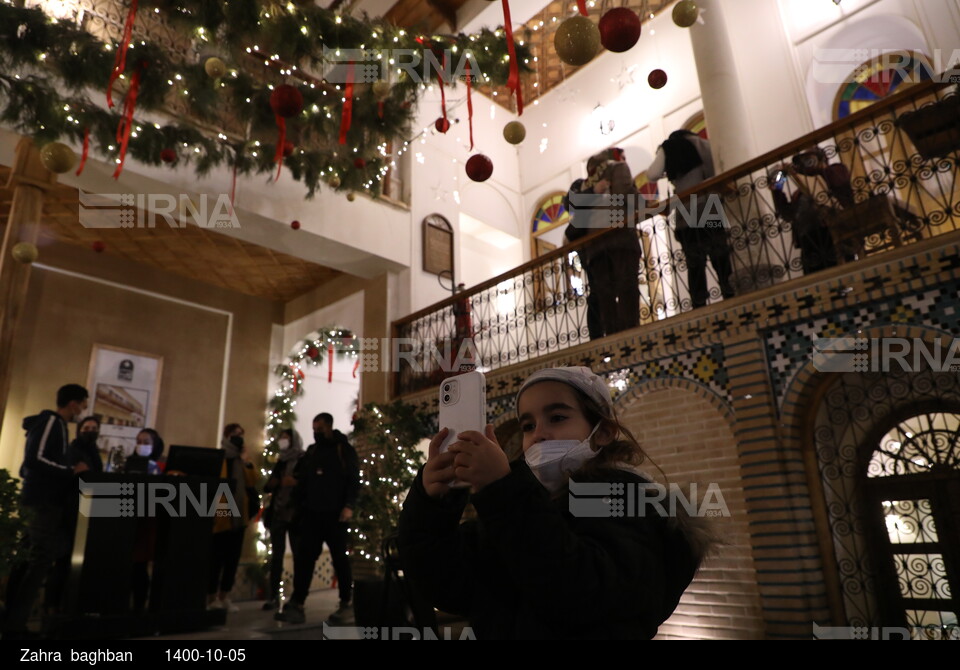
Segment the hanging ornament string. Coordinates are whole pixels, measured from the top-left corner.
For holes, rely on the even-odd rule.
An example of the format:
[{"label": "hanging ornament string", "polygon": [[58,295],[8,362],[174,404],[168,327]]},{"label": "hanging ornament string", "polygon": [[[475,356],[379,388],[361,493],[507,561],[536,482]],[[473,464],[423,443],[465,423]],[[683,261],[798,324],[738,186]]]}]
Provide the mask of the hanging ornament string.
[{"label": "hanging ornament string", "polygon": [[332,382],[333,373],[334,353],[334,346],[332,342],[328,346],[328,383]]},{"label": "hanging ornament string", "polygon": [[132,38],[132,32],[138,4],[138,0],[132,0],[130,8],[125,22],[122,36],[116,56],[113,69],[109,78],[106,96],[108,107],[112,109],[114,106],[112,95],[113,85],[126,68],[126,57],[130,42]]},{"label": "hanging ornament string", "polygon": [[78,168],[75,173],[76,176],[80,176],[83,171],[89,155],[89,148],[90,132],[89,127],[84,127],[84,137],[80,162]]},{"label": "hanging ornament string", "polygon": [[517,111],[518,116],[522,116],[523,110],[522,88],[520,84],[519,75],[519,71],[513,35],[512,23],[510,15],[509,0],[502,0],[502,4],[504,17],[504,25],[510,62],[509,65],[509,74],[507,84],[508,88],[516,95]]},{"label": "hanging ornament string", "polygon": [[347,63],[346,83],[345,87],[339,138],[339,144],[344,145],[347,143],[347,134],[350,128],[352,120],[353,97],[354,83],[354,62]]},{"label": "hanging ornament string", "polygon": [[445,50],[441,58],[441,67],[437,74],[441,97],[441,105],[442,117],[445,123],[443,124],[445,128],[448,127],[447,118],[447,114],[443,76],[446,64],[446,53]]},{"label": "hanging ornament string", "polygon": [[469,53],[466,58],[466,69],[465,73],[466,79],[467,101],[469,131],[470,151],[473,151],[474,147],[473,128],[473,116],[472,93],[471,60]]},{"label": "hanging ornament string", "polygon": [[586,0],[577,0],[577,4],[579,12],[584,17],[588,16],[587,6],[586,4]]},{"label": "hanging ornament string", "polygon": [[142,60],[132,78],[129,89],[124,99],[121,117],[117,130],[116,140],[120,148],[119,153],[119,160],[113,176],[114,179],[118,179],[123,169],[133,123],[136,101],[143,71],[149,64]]}]

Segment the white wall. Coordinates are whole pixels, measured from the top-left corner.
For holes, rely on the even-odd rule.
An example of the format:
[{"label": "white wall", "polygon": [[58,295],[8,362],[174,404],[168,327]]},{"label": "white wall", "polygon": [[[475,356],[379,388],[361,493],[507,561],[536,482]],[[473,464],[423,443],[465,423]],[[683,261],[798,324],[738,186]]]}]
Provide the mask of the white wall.
[{"label": "white wall", "polygon": [[917,50],[928,56],[937,70],[945,70],[960,57],[960,2],[953,0],[930,2],[918,2],[914,0],[862,0],[842,3],[839,7],[829,3],[814,8],[811,3],[798,0],[778,0],[787,26],[788,36],[793,45],[796,67],[802,78],[808,105],[815,126],[819,127],[832,122],[832,106],[839,86],[834,75],[850,74],[860,62],[828,67],[822,49],[848,49],[867,50],[866,60],[882,53],[899,50]]}]

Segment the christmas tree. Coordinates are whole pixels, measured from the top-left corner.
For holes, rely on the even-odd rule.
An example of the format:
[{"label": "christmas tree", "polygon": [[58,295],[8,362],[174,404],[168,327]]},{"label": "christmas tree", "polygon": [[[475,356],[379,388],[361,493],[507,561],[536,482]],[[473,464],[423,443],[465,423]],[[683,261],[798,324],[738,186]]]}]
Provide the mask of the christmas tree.
[{"label": "christmas tree", "polygon": [[425,455],[416,446],[431,434],[426,418],[412,407],[398,401],[386,406],[366,405],[356,418],[351,439],[361,455],[360,490],[350,528],[353,556],[361,565],[366,563],[379,573],[383,567],[382,541],[397,529],[404,496],[411,486],[421,465],[425,462]]}]

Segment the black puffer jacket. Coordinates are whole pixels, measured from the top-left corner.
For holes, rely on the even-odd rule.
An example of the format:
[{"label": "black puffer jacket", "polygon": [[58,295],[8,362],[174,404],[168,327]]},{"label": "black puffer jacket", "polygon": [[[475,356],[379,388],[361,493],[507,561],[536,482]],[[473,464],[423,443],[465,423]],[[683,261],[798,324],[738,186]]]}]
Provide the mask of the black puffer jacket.
[{"label": "black puffer jacket", "polygon": [[[522,460],[513,464],[511,473],[470,498],[478,513],[478,520],[459,523],[468,495],[458,490],[438,501],[429,497],[422,486],[422,471],[406,499],[400,522],[400,548],[405,574],[412,580],[431,606],[468,617],[478,638],[527,639],[619,638],[648,639],[655,635],[660,624],[670,616],[700,564],[683,533],[655,512],[627,518],[583,518],[570,515],[566,498],[552,500]],[[630,471],[604,470],[601,481],[635,484],[646,481]]]}]

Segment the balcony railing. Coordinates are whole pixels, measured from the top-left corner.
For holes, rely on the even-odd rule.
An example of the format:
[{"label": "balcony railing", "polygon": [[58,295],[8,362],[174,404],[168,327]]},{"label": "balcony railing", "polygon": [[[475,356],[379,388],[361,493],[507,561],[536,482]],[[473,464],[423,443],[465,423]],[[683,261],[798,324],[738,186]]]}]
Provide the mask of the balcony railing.
[{"label": "balcony railing", "polygon": [[[690,264],[713,254],[706,271],[708,297],[711,304],[732,293],[739,296],[952,231],[960,227],[960,186],[957,181],[960,158],[960,96],[946,84],[925,81],[699,185],[696,190],[679,194],[671,214],[647,202],[636,226],[643,252],[636,275],[641,294],[638,327],[692,310],[704,302],[703,290],[690,294]],[[458,354],[477,354],[480,370],[496,369],[589,341],[588,303],[604,286],[590,287],[576,251],[593,248],[614,231],[599,231],[394,323],[394,336],[413,343],[415,366],[400,364],[394,391],[400,395],[433,385],[449,374]],[[686,245],[677,242],[677,212],[694,227],[680,234]],[[729,260],[729,277],[721,286],[713,262],[724,268]],[[698,213],[722,211],[722,232],[696,226],[718,226],[717,217]],[[699,211],[690,206],[692,195],[700,205]],[[693,218],[682,216],[689,207]]]}]

